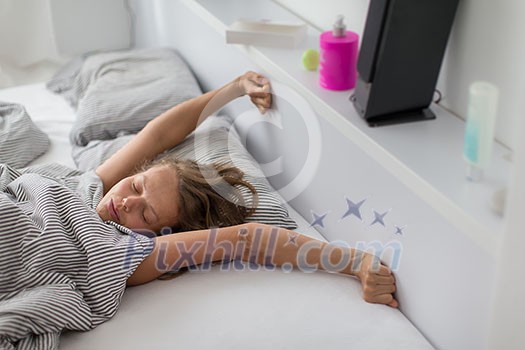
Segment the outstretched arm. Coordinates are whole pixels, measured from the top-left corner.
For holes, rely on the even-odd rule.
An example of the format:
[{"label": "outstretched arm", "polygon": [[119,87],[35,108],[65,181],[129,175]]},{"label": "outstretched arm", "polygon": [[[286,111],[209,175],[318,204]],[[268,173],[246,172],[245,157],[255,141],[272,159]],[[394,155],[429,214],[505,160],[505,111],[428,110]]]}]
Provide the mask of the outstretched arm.
[{"label": "outstretched arm", "polygon": [[269,82],[262,76],[253,72],[248,72],[218,89],[211,91],[175,106],[152,120],[126,145],[96,169],[96,173],[102,180],[105,192],[122,179],[128,176],[140,165],[155,158],[161,153],[177,145],[209,116],[231,101],[243,95],[249,95],[252,101],[263,114],[271,104],[271,99]]},{"label": "outstretched arm", "polygon": [[138,267],[127,282],[129,286],[146,283],[157,278],[165,272],[176,271],[183,267],[210,263],[216,261],[239,261],[261,265],[281,266],[287,264],[305,270],[321,270],[340,273],[357,277],[362,283],[364,299],[369,302],[386,304],[393,307],[399,305],[392,295],[395,291],[395,280],[389,268],[381,264],[377,258],[370,254],[347,247],[338,246],[314,239],[296,232],[259,223],[250,223],[240,225],[208,230],[192,231],[156,237],[154,250]]}]

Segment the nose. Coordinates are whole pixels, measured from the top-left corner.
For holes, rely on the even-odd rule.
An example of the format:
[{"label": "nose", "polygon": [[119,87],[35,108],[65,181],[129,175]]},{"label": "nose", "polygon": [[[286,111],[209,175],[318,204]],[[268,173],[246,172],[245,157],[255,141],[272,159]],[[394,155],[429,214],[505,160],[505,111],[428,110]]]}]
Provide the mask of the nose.
[{"label": "nose", "polygon": [[142,200],[140,197],[136,196],[129,196],[122,199],[122,207],[126,213],[132,210],[136,207],[140,205]]}]

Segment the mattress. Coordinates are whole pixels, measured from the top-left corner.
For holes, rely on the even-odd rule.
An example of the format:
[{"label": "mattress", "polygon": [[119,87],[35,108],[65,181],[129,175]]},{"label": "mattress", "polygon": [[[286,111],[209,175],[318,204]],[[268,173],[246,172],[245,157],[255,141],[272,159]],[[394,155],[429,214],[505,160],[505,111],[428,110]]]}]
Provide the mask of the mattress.
[{"label": "mattress", "polygon": [[[119,311],[112,319],[89,332],[66,332],[61,337],[61,349],[73,350],[88,349],[310,349],[434,349],[399,310],[382,305],[366,303],[362,300],[359,282],[346,276],[317,272],[312,274],[294,270],[290,272],[261,270],[257,271],[222,271],[215,265],[209,272],[188,272],[177,278],[165,281],[158,280],[145,285],[128,288],[123,297]],[[322,239],[321,235],[306,222],[296,211],[289,207],[290,213],[299,223],[298,232]]]},{"label": "mattress", "polygon": [[[349,277],[323,272],[307,273],[296,270],[291,271],[258,269],[236,270],[232,267],[223,270],[218,266],[213,266],[210,271],[188,272],[174,279],[165,281],[158,280],[145,285],[128,288],[124,294],[119,310],[113,318],[89,332],[64,332],[60,340],[60,349],[316,349],[432,349],[431,345],[400,311],[387,306],[367,303],[362,299],[359,281]],[[73,167],[68,136],[74,117],[73,111],[62,98],[47,91],[42,83],[0,90],[0,100],[23,104],[36,124],[49,135],[51,142],[50,150],[31,164],[57,162]],[[299,224],[298,232],[323,240],[322,236],[289,205],[289,213]]]}]

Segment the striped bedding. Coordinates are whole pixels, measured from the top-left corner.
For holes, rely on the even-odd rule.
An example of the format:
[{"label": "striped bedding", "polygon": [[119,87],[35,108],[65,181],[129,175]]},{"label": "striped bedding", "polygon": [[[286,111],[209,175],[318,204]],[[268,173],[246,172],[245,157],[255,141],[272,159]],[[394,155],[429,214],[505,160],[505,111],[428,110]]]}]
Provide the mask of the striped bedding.
[{"label": "striped bedding", "polygon": [[167,48],[141,48],[139,49],[94,53],[77,58],[61,69],[47,84],[48,89],[64,97],[75,110],[77,117],[70,133],[71,145],[86,146],[90,141],[112,139],[124,133],[135,133],[142,129],[146,123],[171,107],[201,94],[202,92],[196,79],[188,66],[175,50]]},{"label": "striped bedding", "polygon": [[69,169],[49,166],[18,171],[6,165],[0,164],[0,349],[57,349],[60,332],[65,329],[78,330],[89,330],[112,317],[117,310],[128,278],[138,265],[151,251],[153,241],[116,224],[102,222],[93,208],[102,196],[102,184],[93,171],[82,174]]},{"label": "striped bedding", "polygon": [[48,136],[37,127],[33,122],[24,107],[19,104],[4,102],[0,101],[0,163],[4,163],[9,164],[15,167],[23,167],[48,150],[50,143]]}]

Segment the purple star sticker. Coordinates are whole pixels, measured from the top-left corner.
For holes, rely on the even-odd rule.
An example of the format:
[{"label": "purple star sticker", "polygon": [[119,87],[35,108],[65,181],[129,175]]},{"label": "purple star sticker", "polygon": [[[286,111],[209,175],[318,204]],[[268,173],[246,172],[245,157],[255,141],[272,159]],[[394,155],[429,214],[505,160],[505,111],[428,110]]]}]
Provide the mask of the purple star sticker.
[{"label": "purple star sticker", "polygon": [[354,215],[361,220],[362,220],[361,214],[360,212],[360,208],[362,205],[366,200],[366,199],[361,200],[360,202],[356,203],[347,198],[345,198],[346,200],[348,209],[342,217],[341,219],[343,219],[348,216],[353,215]]},{"label": "purple star sticker", "polygon": [[286,247],[287,245],[292,244],[297,247],[298,245],[297,241],[296,240],[298,236],[298,234],[292,232],[288,232],[288,241],[286,242],[284,246]]},{"label": "purple star sticker", "polygon": [[322,215],[318,215],[312,211],[312,215],[314,219],[313,221],[310,225],[310,227],[315,226],[319,226],[323,228],[325,227],[323,221],[325,217],[326,217],[328,213],[326,213]]},{"label": "purple star sticker", "polygon": [[406,226],[402,227],[399,227],[395,225],[394,226],[396,230],[394,233],[394,234],[399,235],[404,235],[403,229],[404,230]]},{"label": "purple star sticker", "polygon": [[374,215],[375,217],[373,221],[370,225],[371,226],[377,223],[378,223],[385,227],[384,218],[388,213],[390,211],[383,212],[385,213],[380,213],[374,210],[373,209]]}]

